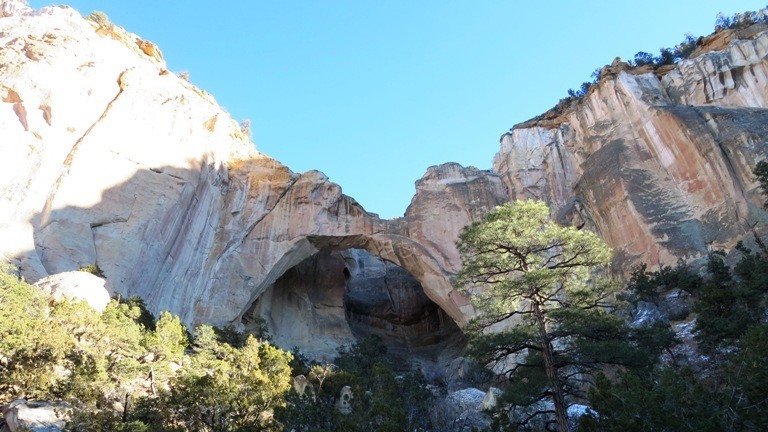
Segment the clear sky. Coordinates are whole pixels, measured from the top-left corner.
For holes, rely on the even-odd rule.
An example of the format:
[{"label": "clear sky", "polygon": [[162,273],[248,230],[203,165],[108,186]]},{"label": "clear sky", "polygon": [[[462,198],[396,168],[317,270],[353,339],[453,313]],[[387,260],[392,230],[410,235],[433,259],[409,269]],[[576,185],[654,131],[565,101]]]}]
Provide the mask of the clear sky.
[{"label": "clear sky", "polygon": [[[237,120],[250,119],[256,148],[299,172],[317,168],[369,210],[386,218],[402,216],[415,191],[414,184],[429,166],[451,161],[488,170],[499,145],[499,137],[511,127],[549,109],[572,88],[589,79],[592,71],[619,56],[629,60],[638,50],[657,54],[660,47],[673,47],[689,32],[697,36],[711,33],[717,12],[732,13],[764,7],[766,0],[531,1],[495,0],[245,0],[241,1],[155,0],[72,0],[67,3],[85,15],[100,9],[115,23],[159,45],[172,72],[188,71],[192,82],[212,94]],[[35,8],[50,4],[50,0],[30,0]]]}]

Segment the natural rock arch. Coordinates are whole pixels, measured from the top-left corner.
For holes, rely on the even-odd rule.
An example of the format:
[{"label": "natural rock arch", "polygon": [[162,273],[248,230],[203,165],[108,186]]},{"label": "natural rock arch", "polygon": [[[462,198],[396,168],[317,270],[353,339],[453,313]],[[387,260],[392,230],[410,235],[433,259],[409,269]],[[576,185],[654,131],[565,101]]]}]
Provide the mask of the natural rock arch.
[{"label": "natural rock arch", "polygon": [[461,327],[467,323],[467,314],[460,309],[461,301],[454,292],[451,281],[436,259],[419,243],[406,237],[392,234],[376,234],[372,235],[308,235],[299,239],[272,265],[270,270],[254,288],[249,301],[245,304],[236,318],[238,322],[253,302],[271,285],[288,270],[320,251],[342,251],[350,249],[362,249],[375,256],[395,264],[407,271],[420,282],[426,295],[443,310]]}]

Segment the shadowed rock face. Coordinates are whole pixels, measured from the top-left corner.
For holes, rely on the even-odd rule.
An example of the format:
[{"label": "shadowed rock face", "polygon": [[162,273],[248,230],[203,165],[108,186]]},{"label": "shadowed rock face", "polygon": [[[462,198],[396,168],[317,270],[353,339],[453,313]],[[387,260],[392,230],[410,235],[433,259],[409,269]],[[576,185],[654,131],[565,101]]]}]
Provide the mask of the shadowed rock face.
[{"label": "shadowed rock face", "polygon": [[[502,176],[511,200],[530,197],[548,201],[560,222],[595,229],[628,263],[642,261],[652,265],[673,263],[679,258],[695,258],[706,253],[708,247],[729,248],[749,234],[750,227],[768,217],[761,207],[763,200],[752,173],[757,162],[768,159],[768,86],[768,32],[747,32],[750,39],[732,41],[724,50],[706,52],[684,61],[661,77],[626,67],[616,67],[617,72],[606,69],[602,79],[581,102],[555,117],[550,116],[517,126],[501,138],[501,149],[494,159],[494,170]],[[722,37],[708,39],[722,45]]]},{"label": "shadowed rock face", "polygon": [[464,347],[464,338],[459,328],[448,315],[426,296],[420,283],[403,268],[378,258],[363,250],[352,249],[339,252],[321,251],[288,270],[254,302],[242,319],[247,328],[259,316],[264,318],[270,333],[277,344],[287,349],[297,346],[311,358],[331,360],[340,345],[350,345],[358,339],[373,335],[380,337],[393,355],[408,358],[418,357],[424,361],[433,361],[454,355]]},{"label": "shadowed rock face", "polygon": [[381,337],[392,351],[420,351],[425,354],[430,351],[439,351],[448,343],[457,342],[461,335],[460,330],[447,314],[426,296],[420,283],[404,269],[394,264],[377,258],[364,251],[348,250],[342,254],[347,272],[347,289],[344,300],[346,316],[353,334],[359,337],[373,335]]},{"label": "shadowed rock face", "polygon": [[342,345],[351,345],[356,340],[345,317],[344,297],[346,290],[345,263],[339,252],[319,252],[289,269],[257,299],[242,318],[247,330],[251,329],[251,323],[263,318],[270,334],[277,345],[289,350],[295,346],[310,357],[327,361],[332,359],[338,347]]}]

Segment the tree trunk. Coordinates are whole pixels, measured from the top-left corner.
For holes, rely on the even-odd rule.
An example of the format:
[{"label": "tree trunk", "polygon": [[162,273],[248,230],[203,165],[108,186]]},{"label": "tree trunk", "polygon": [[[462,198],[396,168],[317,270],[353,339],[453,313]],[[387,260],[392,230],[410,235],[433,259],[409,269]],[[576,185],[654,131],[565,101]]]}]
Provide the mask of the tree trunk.
[{"label": "tree trunk", "polygon": [[150,379],[150,388],[151,392],[154,397],[157,397],[157,393],[155,384],[154,375],[154,370],[152,366],[150,366],[149,381]]},{"label": "tree trunk", "polygon": [[123,423],[127,423],[129,414],[131,398],[129,393],[126,393],[125,398],[124,409],[122,417],[122,421]]},{"label": "tree trunk", "polygon": [[567,406],[564,397],[557,368],[554,361],[554,351],[547,332],[543,314],[537,301],[532,300],[532,308],[538,324],[545,369],[546,374],[550,383],[550,387],[555,410],[557,426],[559,432],[568,432]]}]

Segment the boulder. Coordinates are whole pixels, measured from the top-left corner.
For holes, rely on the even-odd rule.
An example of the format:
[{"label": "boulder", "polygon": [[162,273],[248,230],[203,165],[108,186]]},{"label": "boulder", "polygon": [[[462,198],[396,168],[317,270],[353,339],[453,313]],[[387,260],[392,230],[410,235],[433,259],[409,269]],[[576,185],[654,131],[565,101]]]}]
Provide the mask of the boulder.
[{"label": "boulder", "polygon": [[88,272],[77,271],[56,274],[44,278],[33,284],[49,294],[57,301],[72,300],[84,301],[94,309],[100,312],[103,311],[111,300],[110,294],[105,287],[105,280]]},{"label": "boulder", "polygon": [[29,401],[22,399],[18,399],[2,407],[2,413],[6,423],[7,428],[12,432],[20,432],[24,431],[33,432],[58,432],[62,431],[66,424],[68,418],[66,412],[70,408],[68,404],[40,401]]},{"label": "boulder", "polygon": [[434,404],[431,410],[431,417],[438,430],[456,431],[487,430],[491,423],[491,419],[489,415],[483,412],[483,401],[486,394],[482,391],[476,388],[467,388],[449,393],[446,397]]},{"label": "boulder", "polygon": [[498,406],[498,399],[501,395],[501,390],[497,388],[490,387],[488,391],[485,395],[482,401],[482,409],[485,411],[490,411],[494,409]]},{"label": "boulder", "polygon": [[636,328],[647,327],[658,321],[666,321],[658,306],[653,303],[639,300],[632,314],[632,321],[629,323],[630,327]]},{"label": "boulder", "polygon": [[336,401],[335,408],[342,414],[346,415],[352,413],[352,408],[351,403],[353,396],[352,388],[349,386],[343,386],[340,391],[338,399]]},{"label": "boulder", "polygon": [[445,367],[444,376],[449,391],[453,391],[473,386],[479,386],[485,383],[492,378],[492,374],[479,363],[469,358],[460,356],[452,359],[449,364]]},{"label": "boulder", "polygon": [[581,404],[573,404],[568,407],[567,413],[569,426],[571,430],[576,431],[578,426],[579,419],[583,416],[590,413],[595,413],[589,406]]},{"label": "boulder", "polygon": [[314,389],[312,385],[304,375],[299,375],[294,378],[293,383],[293,387],[299,396],[303,396],[308,395],[314,396]]},{"label": "boulder", "polygon": [[474,388],[467,388],[450,393],[447,398],[459,412],[463,413],[472,412],[477,412],[481,411],[485,393],[478,389]]}]

